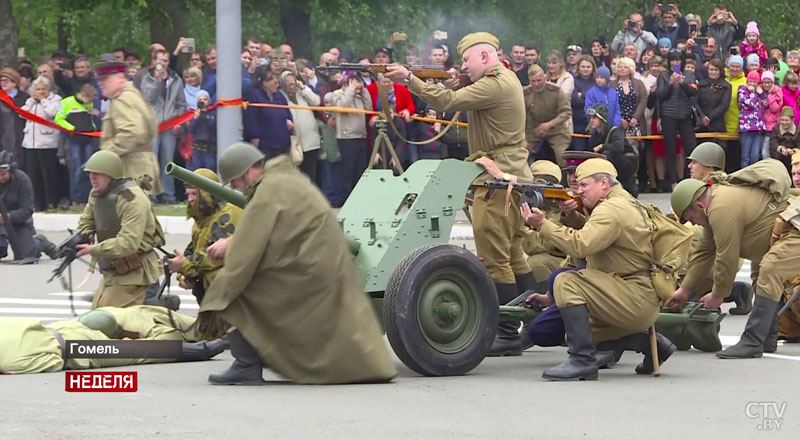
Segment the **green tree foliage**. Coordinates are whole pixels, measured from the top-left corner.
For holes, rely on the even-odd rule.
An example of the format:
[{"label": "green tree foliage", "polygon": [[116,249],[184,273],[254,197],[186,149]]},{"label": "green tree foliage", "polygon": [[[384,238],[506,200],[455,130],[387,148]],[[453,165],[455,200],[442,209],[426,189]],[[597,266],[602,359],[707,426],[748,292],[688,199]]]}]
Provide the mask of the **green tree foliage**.
[{"label": "green tree foliage", "polygon": [[[506,51],[515,42],[536,44],[544,51],[563,48],[570,43],[584,44],[602,33],[610,41],[630,12],[637,11],[645,13],[652,11],[653,1],[611,0],[575,0],[571,2],[538,0],[440,0],[436,1],[408,0],[401,2],[374,0],[242,0],[242,37],[257,36],[276,46],[286,39],[280,20],[281,12],[290,6],[310,13],[310,48],[298,50],[296,56],[315,56],[333,45],[351,50],[356,54],[373,54],[375,49],[387,44],[391,31],[402,31],[408,33],[410,43],[422,50],[433,29],[442,29],[449,33],[448,43],[453,47],[466,32],[485,30],[497,33]],[[165,0],[12,0],[13,12],[20,28],[19,45],[25,48],[27,57],[33,59],[50,54],[62,42],[70,53],[83,52],[94,58],[118,46],[134,49],[144,56],[151,39],[151,24],[155,19],[159,26],[171,26],[164,8]],[[796,48],[800,39],[800,26],[794,18],[798,5],[796,0],[774,0],[770,2],[751,0],[739,0],[729,5],[742,25],[753,19],[759,22],[763,42]],[[188,36],[196,39],[199,49],[214,43],[215,37],[215,0],[183,0],[188,7]],[[697,13],[707,21],[717,0],[687,0],[679,3],[682,14]]]}]

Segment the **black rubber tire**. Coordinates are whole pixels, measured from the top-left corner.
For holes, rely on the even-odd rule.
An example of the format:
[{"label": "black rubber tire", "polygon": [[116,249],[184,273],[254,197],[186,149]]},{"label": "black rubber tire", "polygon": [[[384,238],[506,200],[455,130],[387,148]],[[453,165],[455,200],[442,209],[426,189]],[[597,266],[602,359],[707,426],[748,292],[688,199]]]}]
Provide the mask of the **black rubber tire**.
[{"label": "black rubber tire", "polygon": [[[470,252],[460,247],[447,244],[437,244],[419,247],[400,261],[389,279],[384,297],[383,318],[387,337],[396,354],[404,364],[417,373],[427,376],[449,376],[466,374],[477,366],[487,355],[495,338],[499,316],[496,289],[482,262]],[[455,270],[468,281],[478,296],[478,328],[474,336],[462,350],[452,353],[445,353],[432,346],[426,338],[418,320],[417,304],[424,287],[432,280],[436,280],[443,271]]]}]

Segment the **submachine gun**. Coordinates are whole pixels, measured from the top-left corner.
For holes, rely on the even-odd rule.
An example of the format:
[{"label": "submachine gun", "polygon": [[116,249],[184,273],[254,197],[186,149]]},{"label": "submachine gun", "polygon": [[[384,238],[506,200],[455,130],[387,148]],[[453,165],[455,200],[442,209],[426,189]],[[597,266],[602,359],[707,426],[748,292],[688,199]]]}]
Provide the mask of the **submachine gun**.
[{"label": "submachine gun", "polygon": [[558,201],[573,200],[577,202],[579,211],[582,210],[582,203],[580,198],[572,194],[569,190],[558,184],[540,184],[514,183],[506,181],[488,181],[484,184],[491,190],[508,190],[510,186],[512,190],[521,193],[520,204],[528,203],[531,208],[539,208],[557,205]]},{"label": "submachine gun", "polygon": [[86,234],[74,233],[57,246],[56,251],[57,255],[57,259],[62,260],[59,264],[53,271],[51,276],[47,282],[51,282],[54,278],[62,276],[63,273],[77,257],[77,245],[80,244],[88,243],[89,238]]},{"label": "submachine gun", "polygon": [[[393,64],[369,64],[349,63],[333,64],[329,62],[324,66],[317,66],[316,70],[328,73],[333,72],[358,71],[367,71],[373,74],[386,73],[388,66]],[[450,72],[444,66],[436,65],[403,65],[415,76],[423,80],[432,79],[445,80],[449,80],[453,78]],[[468,76],[464,74],[459,74],[458,77],[460,86],[468,85],[470,81]]]}]

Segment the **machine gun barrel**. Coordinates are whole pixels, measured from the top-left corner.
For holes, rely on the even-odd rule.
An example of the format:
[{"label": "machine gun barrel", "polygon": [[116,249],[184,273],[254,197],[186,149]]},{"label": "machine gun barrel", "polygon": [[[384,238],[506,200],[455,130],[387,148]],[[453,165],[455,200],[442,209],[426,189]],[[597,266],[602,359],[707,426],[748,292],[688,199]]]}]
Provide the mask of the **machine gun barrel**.
[{"label": "machine gun barrel", "polygon": [[241,208],[245,208],[246,200],[245,196],[239,192],[222,184],[206,178],[184,168],[170,161],[165,168],[165,173],[194,187],[201,189],[230,203]]},{"label": "machine gun barrel", "polygon": [[[324,71],[334,72],[345,71],[369,71],[373,73],[386,73],[388,64],[368,64],[348,63],[336,64],[330,64],[323,66],[317,66],[316,69]],[[437,79],[448,80],[452,78],[451,73],[442,66],[436,65],[403,65],[414,75],[421,79]]]},{"label": "machine gun barrel", "polygon": [[488,181],[484,184],[490,189],[494,189],[507,190],[510,184],[514,191],[521,193],[520,204],[527,203],[532,207],[542,207],[546,201],[569,200],[573,200],[577,202],[579,211],[582,207],[581,199],[570,192],[562,186],[557,184],[539,184],[517,183],[502,181]]}]

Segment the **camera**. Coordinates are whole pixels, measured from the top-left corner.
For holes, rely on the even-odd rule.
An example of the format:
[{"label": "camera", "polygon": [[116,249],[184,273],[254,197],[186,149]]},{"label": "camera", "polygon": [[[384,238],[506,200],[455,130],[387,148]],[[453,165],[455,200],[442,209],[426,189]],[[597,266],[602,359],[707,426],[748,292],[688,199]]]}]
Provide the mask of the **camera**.
[{"label": "camera", "polygon": [[193,38],[183,38],[187,45],[180,49],[182,53],[193,53],[195,50],[195,39]]},{"label": "camera", "polygon": [[197,104],[197,109],[202,111],[205,110],[206,110],[207,106],[206,102],[204,101],[198,101]]},{"label": "camera", "polygon": [[731,47],[729,50],[729,54],[732,55],[739,55],[739,49],[736,47]]},{"label": "camera", "polygon": [[707,45],[709,42],[709,38],[707,37],[696,37],[695,40],[696,45],[701,46]]},{"label": "camera", "polygon": [[697,32],[697,24],[690,24],[689,27],[689,31],[692,33]]},{"label": "camera", "polygon": [[443,31],[435,31],[434,34],[434,40],[442,41],[447,40],[448,36],[447,32]]},{"label": "camera", "polygon": [[719,12],[716,17],[718,21],[722,21],[723,22],[727,20],[728,18],[728,14],[725,12]]},{"label": "camera", "polygon": [[660,8],[661,13],[668,13],[672,12],[672,10],[671,6],[667,5],[661,5]]},{"label": "camera", "polygon": [[635,22],[631,20],[627,20],[626,23],[627,28],[630,29],[634,28],[636,25],[636,23]]}]

